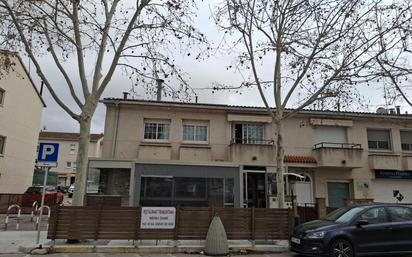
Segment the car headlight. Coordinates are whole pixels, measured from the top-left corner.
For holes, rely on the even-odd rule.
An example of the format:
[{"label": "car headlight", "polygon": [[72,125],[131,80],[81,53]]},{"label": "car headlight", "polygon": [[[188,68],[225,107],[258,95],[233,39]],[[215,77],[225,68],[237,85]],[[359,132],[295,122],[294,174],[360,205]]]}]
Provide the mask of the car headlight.
[{"label": "car headlight", "polygon": [[320,231],[318,232],[311,232],[306,235],[307,238],[310,239],[320,239],[324,237],[325,235],[325,231]]}]

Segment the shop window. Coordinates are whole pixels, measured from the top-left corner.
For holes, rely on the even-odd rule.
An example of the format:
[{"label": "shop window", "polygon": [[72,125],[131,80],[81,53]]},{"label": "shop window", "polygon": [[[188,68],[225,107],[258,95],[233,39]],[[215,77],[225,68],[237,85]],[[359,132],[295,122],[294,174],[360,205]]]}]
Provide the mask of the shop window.
[{"label": "shop window", "polygon": [[407,151],[412,151],[412,131],[400,131],[401,140],[401,144],[402,150]]},{"label": "shop window", "polygon": [[168,198],[172,197],[173,182],[172,178],[164,177],[142,177],[141,197],[154,198]]},{"label": "shop window", "polygon": [[367,130],[368,144],[368,148],[374,150],[391,150],[391,143],[390,130],[386,129],[369,129]]},{"label": "shop window", "polygon": [[150,120],[152,121],[145,121],[144,134],[144,139],[153,140],[162,140],[166,141],[169,140],[170,132],[170,122],[166,121],[156,121]]}]

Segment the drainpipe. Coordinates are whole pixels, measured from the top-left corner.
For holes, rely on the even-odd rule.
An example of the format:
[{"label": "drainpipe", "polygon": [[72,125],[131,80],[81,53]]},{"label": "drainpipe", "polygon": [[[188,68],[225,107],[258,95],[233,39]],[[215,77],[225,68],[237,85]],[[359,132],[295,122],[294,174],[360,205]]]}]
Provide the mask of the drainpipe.
[{"label": "drainpipe", "polygon": [[115,121],[113,130],[114,130],[113,134],[112,143],[112,155],[111,153],[113,160],[115,157],[115,156],[117,145],[117,143],[118,127],[120,112],[119,101],[117,101],[113,104],[115,104],[115,109],[116,107],[115,114]]}]

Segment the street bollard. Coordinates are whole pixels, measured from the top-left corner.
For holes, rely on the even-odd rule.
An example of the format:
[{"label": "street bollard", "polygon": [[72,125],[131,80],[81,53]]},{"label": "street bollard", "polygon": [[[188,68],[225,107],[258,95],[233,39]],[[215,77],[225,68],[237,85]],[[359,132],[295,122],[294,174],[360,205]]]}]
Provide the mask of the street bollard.
[{"label": "street bollard", "polygon": [[4,230],[7,230],[8,226],[10,212],[13,208],[17,208],[18,210],[18,212],[16,222],[16,230],[19,230],[20,221],[21,211],[21,207],[19,205],[15,204],[9,206],[6,213],[5,225]]}]

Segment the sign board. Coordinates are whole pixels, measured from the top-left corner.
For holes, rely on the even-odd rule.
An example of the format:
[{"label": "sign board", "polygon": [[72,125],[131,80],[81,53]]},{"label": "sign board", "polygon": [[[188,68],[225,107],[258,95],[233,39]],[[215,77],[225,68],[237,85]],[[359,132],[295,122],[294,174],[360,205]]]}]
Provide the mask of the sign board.
[{"label": "sign board", "polygon": [[37,166],[50,167],[56,167],[57,165],[59,147],[59,143],[40,143],[39,146],[38,151],[37,162]]},{"label": "sign board", "polygon": [[140,229],[174,229],[175,227],[176,211],[176,207],[141,207],[141,220]]},{"label": "sign board", "polygon": [[390,179],[412,179],[412,171],[406,171],[388,170],[375,170],[375,178]]}]

